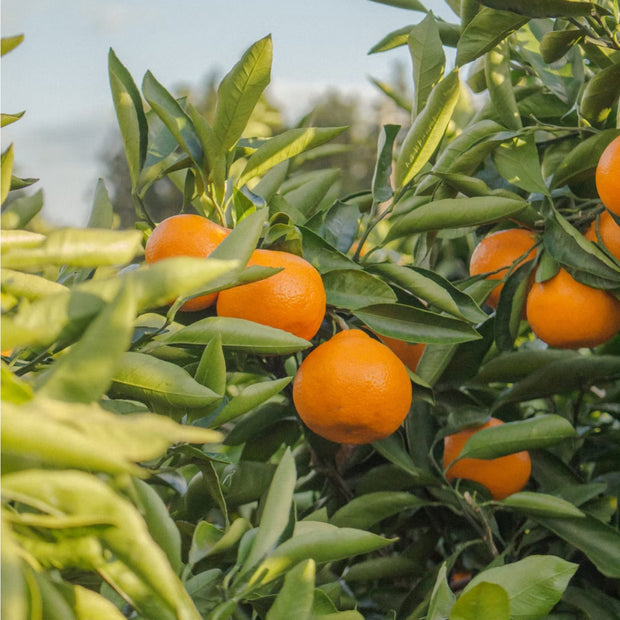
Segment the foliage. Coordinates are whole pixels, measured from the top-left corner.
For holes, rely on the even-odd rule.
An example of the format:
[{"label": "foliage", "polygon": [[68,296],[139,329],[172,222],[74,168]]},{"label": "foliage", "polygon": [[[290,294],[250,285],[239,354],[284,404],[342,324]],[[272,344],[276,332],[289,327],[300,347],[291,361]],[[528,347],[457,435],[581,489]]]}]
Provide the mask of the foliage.
[{"label": "foliage", "polygon": [[[112,205],[102,182],[97,187],[89,228],[39,232],[30,224],[43,205],[38,193],[7,201],[8,191],[34,182],[13,176],[13,146],[2,153],[2,613],[8,618],[334,618],[618,618],[620,564],[618,439],[620,426],[619,337],[594,350],[554,350],[535,339],[521,313],[532,263],[508,273],[495,313],[483,305],[490,283],[467,275],[466,264],[475,242],[487,232],[518,223],[539,234],[536,278],[547,278],[561,266],[585,284],[617,293],[620,281],[619,261],[581,235],[602,209],[591,184],[603,148],[617,135],[620,53],[617,4],[565,1],[451,1],[458,24],[447,24],[413,0],[382,0],[424,15],[419,22],[389,34],[372,49],[376,54],[406,44],[412,55],[414,85],[410,127],[380,127],[374,171],[365,191],[339,196],[338,171],[323,167],[303,173],[295,164],[310,155],[316,161],[345,128],[302,125],[268,136],[247,136],[246,129],[270,79],[272,48],[269,36],[254,43],[220,82],[209,119],[183,98],[176,98],[148,71],[139,87],[112,50],[108,72],[139,222],[138,230],[113,230]],[[354,448],[325,441],[302,426],[291,402],[291,380],[307,351],[345,325],[427,346],[412,377],[415,402],[401,429],[385,440]],[[314,342],[247,321],[200,313],[177,313],[185,299],[270,275],[244,265],[257,245],[302,254],[321,271],[330,308]],[[208,259],[173,258],[146,267],[141,259],[143,242],[153,224],[146,193],[164,176],[182,189],[177,211],[192,209],[234,229]],[[528,449],[534,475],[526,490],[495,502],[475,483],[448,483],[440,464],[443,436],[487,420],[491,414],[509,423],[476,433],[464,449],[470,458],[493,458]],[[405,95],[382,84],[382,91],[401,104]],[[3,41],[3,54],[22,40],[16,37]],[[3,115],[3,123],[18,120],[22,113]]]}]

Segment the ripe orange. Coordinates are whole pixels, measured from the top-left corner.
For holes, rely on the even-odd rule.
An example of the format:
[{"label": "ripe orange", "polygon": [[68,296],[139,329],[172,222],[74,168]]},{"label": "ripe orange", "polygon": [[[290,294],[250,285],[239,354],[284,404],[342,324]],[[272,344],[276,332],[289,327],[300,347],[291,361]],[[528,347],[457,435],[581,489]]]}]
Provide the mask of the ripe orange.
[{"label": "ripe orange", "polygon": [[323,320],[326,309],[326,294],[320,274],[311,264],[304,259],[288,252],[259,249],[254,251],[247,264],[283,268],[281,271],[267,278],[219,292],[217,303],[217,312],[219,316],[247,319],[261,324],[281,329],[308,340],[315,336]]},{"label": "ripe orange", "polygon": [[528,294],[526,305],[527,318],[534,334],[550,346],[565,349],[574,349],[582,347],[593,347],[603,343],[612,338],[620,328],[620,301],[608,292],[585,285],[574,279],[565,269],[561,268],[555,276],[543,282],[535,283]]},{"label": "ripe orange", "polygon": [[[475,248],[470,259],[469,271],[471,276],[485,273],[498,271],[487,276],[488,279],[502,279],[516,260],[528,253],[525,257],[516,264],[519,265],[534,258],[536,254],[535,249],[536,237],[531,231],[518,228],[496,231],[482,239]],[[503,285],[501,283],[491,291],[486,301],[491,307],[496,308]]]},{"label": "ripe orange", "polygon": [[334,442],[346,444],[364,444],[386,437],[396,431],[408,414],[412,400],[412,386],[405,366],[389,348],[360,330],[353,329],[340,332],[314,349],[304,360],[297,371],[293,385],[293,398],[296,409],[304,423],[317,434]]},{"label": "ripe orange", "polygon": [[598,162],[595,174],[596,187],[600,198],[603,203],[610,211],[616,215],[620,215],[620,136],[618,136],[605,148]]},{"label": "ripe orange", "polygon": [[389,337],[382,335],[378,335],[381,341],[393,351],[409,370],[415,372],[420,359],[424,351],[426,345],[422,343],[410,343],[394,338]]},{"label": "ripe orange", "polygon": [[[620,227],[615,221],[609,211],[605,210],[600,215],[598,219],[598,230],[601,240],[608,251],[620,261]],[[589,240],[598,243],[598,239],[596,231],[596,220],[590,226],[585,233],[585,237]]]},{"label": "ripe orange", "polygon": [[[192,214],[179,214],[167,218],[157,225],[147,240],[145,247],[145,261],[150,264],[169,257],[184,256],[202,258],[206,258],[231,231],[227,228],[223,227],[204,217]],[[188,300],[180,309],[184,311],[194,311],[201,310],[213,305],[217,297],[217,292]]]},{"label": "ripe orange", "polygon": [[531,461],[528,451],[523,451],[492,459],[463,458],[450,465],[460,454],[467,440],[475,433],[483,429],[503,424],[501,420],[492,417],[484,425],[471,429],[466,429],[445,437],[444,442],[443,467],[447,467],[446,476],[448,480],[459,478],[478,482],[487,488],[495,500],[500,500],[523,489],[529,480],[531,469]]}]

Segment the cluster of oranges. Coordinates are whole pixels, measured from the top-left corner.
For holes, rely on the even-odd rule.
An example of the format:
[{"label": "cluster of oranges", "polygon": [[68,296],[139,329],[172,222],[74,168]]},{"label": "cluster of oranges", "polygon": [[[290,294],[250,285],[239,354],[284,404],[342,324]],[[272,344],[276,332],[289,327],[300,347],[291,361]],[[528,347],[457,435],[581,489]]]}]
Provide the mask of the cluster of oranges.
[{"label": "cluster of oranges", "polygon": [[[609,292],[586,285],[578,281],[564,268],[560,268],[554,276],[547,280],[531,284],[526,298],[525,315],[534,334],[548,345],[559,348],[574,349],[584,347],[594,347],[609,341],[620,329],[620,301]],[[606,208],[585,232],[585,237],[592,242],[599,243],[611,254],[620,260],[620,227],[614,219],[613,215],[620,217],[620,137],[612,141],[599,160],[596,172],[596,183],[602,201]],[[475,248],[470,260],[470,275],[487,273],[490,279],[503,279],[509,268],[514,269],[524,262],[535,258],[536,236],[529,230],[514,228],[492,233],[483,239]],[[490,306],[497,307],[502,286],[500,282],[486,300]]]},{"label": "cluster of oranges", "polygon": [[[354,329],[340,332],[314,349],[300,365],[293,382],[293,397],[297,411],[307,426],[319,435],[338,443],[357,444],[368,443],[390,435],[399,427],[409,411],[412,399],[412,385],[404,363],[414,368],[416,363],[407,349],[410,345],[416,356],[419,346],[391,341],[399,353],[394,353],[389,347],[360,330]],[[247,264],[278,268],[282,270],[267,278],[206,295],[197,296],[184,303],[181,309],[185,311],[203,310],[215,304],[218,316],[240,318],[287,331],[309,341],[318,333],[326,311],[326,294],[319,272],[303,258],[292,253],[256,248]],[[231,231],[206,218],[192,214],[180,214],[168,218],[155,227],[146,243],[145,257],[148,264],[173,256],[208,257]],[[405,363],[398,356],[404,356]]]}]

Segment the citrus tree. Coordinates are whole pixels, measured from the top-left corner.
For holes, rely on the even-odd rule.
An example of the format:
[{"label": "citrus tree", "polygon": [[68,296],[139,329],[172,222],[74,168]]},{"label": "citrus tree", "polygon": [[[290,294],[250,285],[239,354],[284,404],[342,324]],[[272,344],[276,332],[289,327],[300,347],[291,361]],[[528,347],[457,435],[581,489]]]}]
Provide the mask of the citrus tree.
[{"label": "citrus tree", "polygon": [[[377,80],[383,93],[412,114],[410,126],[381,126],[373,175],[362,193],[339,195],[340,171],[316,165],[345,127],[299,126],[268,137],[247,136],[247,125],[271,78],[271,37],[254,42],[219,83],[213,115],[208,118],[147,72],[139,86],[111,49],[108,74],[139,222],[136,230],[117,230],[105,185],[97,184],[88,228],[56,230],[40,225],[41,193],[11,195],[34,181],[13,176],[13,145],[2,156],[2,612],[8,618],[127,618],[406,619],[617,618],[620,613],[619,452],[620,381],[619,140],[620,49],[617,2],[451,0],[455,23],[445,22],[415,0],[383,1],[410,10],[415,22],[387,35],[369,51],[380,54],[406,44],[413,66],[413,97]],[[147,190],[166,176],[182,191],[176,214],[162,222],[152,221]],[[22,42],[15,37],[3,40],[3,54]],[[19,119],[19,114],[2,114],[3,125]]]}]

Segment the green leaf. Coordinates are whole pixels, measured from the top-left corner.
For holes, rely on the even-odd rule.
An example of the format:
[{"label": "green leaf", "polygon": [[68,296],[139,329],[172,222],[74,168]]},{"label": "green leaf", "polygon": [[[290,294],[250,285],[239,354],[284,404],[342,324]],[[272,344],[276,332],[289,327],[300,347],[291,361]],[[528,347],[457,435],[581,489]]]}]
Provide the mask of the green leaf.
[{"label": "green leaf", "polygon": [[312,616],[316,565],[313,559],[300,562],[286,574],[283,585],[278,594],[273,604],[265,616],[265,620],[289,620],[293,618],[297,620],[309,620]]},{"label": "green leaf", "polygon": [[96,404],[64,403],[36,398],[17,406],[3,400],[2,451],[7,458],[11,455],[43,463],[49,466],[92,470],[114,474],[127,473],[137,476],[145,476],[145,469],[132,466],[138,462],[147,461],[162,455],[171,444],[179,442],[203,443],[217,441],[221,436],[214,431],[191,426],[181,426],[166,417],[150,414],[128,414],[120,416],[104,410]]},{"label": "green leaf", "polygon": [[291,452],[287,448],[274,474],[264,505],[258,529],[250,550],[244,561],[244,566],[247,570],[252,568],[273,550],[288,526],[296,481],[296,471],[295,462]]},{"label": "green leaf", "polygon": [[113,225],[114,213],[114,209],[105,186],[103,179],[99,178],[96,185],[93,203],[86,228],[92,228],[111,229]]},{"label": "green leaf", "polygon": [[288,332],[242,319],[223,317],[209,317],[197,321],[179,330],[157,338],[157,342],[164,344],[206,345],[216,334],[220,335],[224,348],[261,354],[270,354],[283,355],[307,349],[311,343]]},{"label": "green leaf", "polygon": [[570,17],[586,16],[590,15],[595,8],[602,8],[591,2],[584,2],[573,0],[541,0],[533,4],[530,0],[480,0],[481,4],[496,9],[510,11],[530,17],[534,18],[551,17]]},{"label": "green leaf", "polygon": [[449,616],[449,620],[510,620],[510,599],[505,589],[499,585],[482,581],[467,592],[462,594],[457,600],[452,609]]},{"label": "green leaf", "polygon": [[414,96],[414,102],[413,111],[414,117],[423,110],[431,92],[435,86],[443,77],[446,61],[436,19],[431,10],[420,23],[412,27],[408,36],[408,44],[413,64]]},{"label": "green leaf", "polygon": [[521,137],[517,137],[509,141],[501,143],[493,153],[493,159],[500,173],[506,180],[520,188],[530,192],[539,192],[548,196],[549,192],[542,177],[538,152],[533,134]]},{"label": "green leaf", "polygon": [[547,414],[521,421],[510,422],[493,427],[483,429],[475,433],[468,439],[460,453],[459,458],[473,458],[492,459],[520,451],[545,447],[576,436],[576,431],[566,419],[554,414]]},{"label": "green leaf", "polygon": [[142,90],[145,98],[184,151],[188,154],[194,163],[202,169],[203,152],[200,139],[189,116],[174,97],[156,79],[151,72],[147,70],[142,83]]},{"label": "green leaf", "polygon": [[466,26],[462,33],[457,46],[456,65],[460,67],[474,60],[483,54],[491,50],[499,43],[504,40],[507,36],[528,22],[528,18],[517,14],[511,10],[494,10],[493,8],[483,7]]},{"label": "green leaf", "polygon": [[365,531],[348,528],[339,528],[323,523],[309,522],[298,522],[293,537],[281,544],[258,566],[250,580],[250,585],[263,585],[270,582],[303,560],[313,559],[317,564],[335,561],[357,555],[372,552],[391,544],[393,541]]},{"label": "green leaf", "polygon": [[509,129],[518,130],[522,125],[510,75],[510,47],[505,39],[485,54],[485,78],[491,101],[497,112],[501,123]]},{"label": "green leaf", "polygon": [[302,235],[302,240],[303,256],[316,267],[321,274],[337,269],[361,269],[361,266],[331,245],[322,237],[308,228],[301,227]]},{"label": "green leaf", "polygon": [[291,381],[292,377],[285,377],[271,381],[264,381],[253,383],[246,387],[237,395],[232,398],[218,414],[210,426],[219,426],[253,409],[277,394]]},{"label": "green leaf", "polygon": [[422,3],[417,0],[371,0],[374,2],[387,5],[410,10],[414,11],[427,12],[427,10]]},{"label": "green leaf", "polygon": [[393,192],[391,184],[392,164],[394,143],[400,128],[400,125],[389,124],[383,126],[379,136],[377,150],[377,158],[373,175],[372,184],[372,190],[373,200],[378,204],[389,200],[392,196]]},{"label": "green leaf", "polygon": [[377,277],[358,269],[339,269],[330,271],[323,276],[323,281],[325,288],[328,304],[339,308],[354,309],[360,308],[370,305],[384,303],[391,303],[396,301],[396,295],[384,281]]},{"label": "green leaf", "polygon": [[31,344],[48,345],[60,338],[77,339],[88,324],[106,302],[110,302],[124,285],[134,290],[137,301],[138,312],[143,312],[166,304],[179,295],[187,294],[225,274],[240,267],[238,262],[184,257],[174,257],[134,270],[129,270],[108,279],[91,280],[78,284],[71,291],[54,294],[21,308],[13,317],[2,316],[2,349]]},{"label": "green leaf", "polygon": [[17,35],[6,37],[2,37],[1,42],[1,56],[3,56],[14,49],[23,42],[24,38],[24,34],[19,34],[21,35]]},{"label": "green leaf", "polygon": [[0,204],[4,204],[10,190],[14,158],[13,145],[11,144],[6,150],[2,152],[1,158],[0,175],[1,190],[0,195]]},{"label": "green leaf", "polygon": [[562,598],[563,602],[581,611],[586,617],[598,620],[616,620],[620,614],[620,602],[617,598],[609,596],[600,590],[596,589],[591,591],[573,586],[569,586],[564,593]]},{"label": "green leaf", "polygon": [[327,142],[340,134],[348,128],[345,127],[310,127],[306,128],[297,128],[288,130],[268,140],[257,149],[249,158],[238,182],[239,186],[245,185],[251,179],[257,176],[261,176],[278,164],[293,157]]},{"label": "green leaf", "polygon": [[475,380],[485,383],[493,383],[497,382],[508,383],[513,383],[546,366],[547,364],[561,360],[575,358],[582,359],[578,352],[565,350],[546,349],[544,350],[522,350],[503,353],[483,364],[478,371]]},{"label": "green leaf", "polygon": [[557,61],[565,55],[573,45],[580,41],[584,37],[584,33],[580,30],[575,28],[571,28],[563,30],[555,30],[546,32],[543,36],[540,43],[540,53],[544,61],[550,64]]},{"label": "green leaf", "polygon": [[[288,202],[308,220],[323,208],[330,205],[333,201],[326,199],[333,192],[342,174],[340,170],[336,169],[326,169],[311,172],[304,176],[304,183],[290,191],[285,191],[284,196]],[[329,202],[326,206],[325,202]]]},{"label": "green leaf", "polygon": [[509,509],[523,512],[529,515],[557,518],[580,518],[585,517],[584,513],[581,511],[572,503],[555,496],[542,493],[537,493],[524,491],[515,493],[499,502],[498,504]]},{"label": "green leaf", "polygon": [[198,367],[194,376],[197,382],[214,391],[215,393],[223,395],[226,387],[226,367],[224,355],[222,347],[221,335],[217,333],[208,341],[201,356]]},{"label": "green leaf", "polygon": [[243,55],[240,60],[223,79],[218,89],[217,96],[217,102],[214,116],[213,129],[223,149],[228,150],[236,144],[246,127],[251,115],[263,92],[270,80],[272,57],[272,41],[270,35],[253,44]]},{"label": "green leaf", "polygon": [[580,109],[582,116],[592,124],[598,126],[605,123],[620,95],[620,64],[614,64],[596,73],[588,82],[584,89],[581,100]]},{"label": "green leaf", "polygon": [[330,523],[338,527],[349,527],[364,530],[368,530],[379,521],[410,508],[417,508],[427,505],[427,502],[410,493],[385,491],[366,494],[355,498],[334,513],[330,519]]},{"label": "green leaf", "polygon": [[408,184],[430,159],[440,142],[451,118],[459,96],[460,86],[458,71],[454,70],[435,85],[429,96],[425,108],[420,111],[408,132],[401,147],[401,151],[397,158],[395,170],[395,180],[397,187],[402,187]]},{"label": "green leaf", "polygon": [[156,411],[173,414],[179,418],[189,409],[205,407],[221,399],[221,396],[199,383],[184,369],[171,363],[138,352],[126,352],[117,366],[110,391],[114,397],[135,399],[144,402]]},{"label": "green leaf", "polygon": [[66,229],[52,230],[41,245],[31,248],[17,248],[4,253],[2,258],[4,267],[22,269],[52,265],[79,267],[112,266],[128,264],[141,250],[142,232],[135,230],[116,231],[100,229]]},{"label": "green leaf", "polygon": [[602,153],[611,141],[620,135],[620,129],[606,129],[588,137],[578,143],[561,161],[553,175],[550,187],[553,189],[594,178],[596,167]]},{"label": "green leaf", "polygon": [[480,583],[491,583],[502,587],[507,593],[510,600],[510,618],[522,620],[543,620],[559,600],[568,583],[578,566],[560,558],[549,555],[533,555],[511,564],[485,570],[472,579],[464,590],[462,596],[471,591]]},{"label": "green leaf", "polygon": [[601,573],[611,579],[620,579],[620,533],[614,528],[591,516],[583,518],[545,518],[533,516],[534,520],[574,547],[581,550],[594,564]]},{"label": "green leaf", "polygon": [[[91,474],[74,471],[57,471],[30,470],[3,476],[3,493],[25,504],[36,507],[43,512],[43,517],[48,515],[72,517],[99,518],[104,514],[110,526],[100,534],[101,545],[92,547],[90,558],[94,568],[107,580],[130,589],[130,599],[138,611],[148,617],[159,618],[177,617],[186,620],[200,620],[200,616],[180,581],[175,574],[162,550],[154,543],[140,514],[134,506],[122,498],[106,484]],[[104,557],[104,549],[108,549],[116,558],[111,561]]]},{"label": "green leaf", "polygon": [[349,203],[337,200],[329,209],[325,214],[324,221],[325,231],[324,233],[326,241],[334,246],[340,251],[345,252],[350,249],[355,239],[361,216],[360,207],[356,204]]},{"label": "green leaf", "polygon": [[536,370],[516,383],[502,395],[497,405],[498,407],[508,402],[520,402],[538,398],[582,389],[601,379],[608,379],[620,376],[620,361],[617,356],[611,355],[589,356],[574,355],[552,361]]},{"label": "green leaf", "polygon": [[[2,268],[0,274],[3,292],[14,295],[19,298],[30,300],[35,300],[56,293],[68,291],[67,287],[61,284],[38,275]],[[2,244],[6,249],[5,240],[5,235],[2,235]]]},{"label": "green leaf", "polygon": [[151,485],[141,479],[134,479],[133,483],[137,498],[137,506],[143,517],[152,538],[164,552],[174,571],[178,574],[182,568],[181,551],[181,535],[163,500]]},{"label": "green leaf", "polygon": [[116,372],[116,368],[125,352],[130,346],[134,320],[136,315],[136,304],[135,297],[130,289],[123,287],[114,301],[106,306],[91,323],[78,342],[49,369],[37,376],[38,394],[45,397],[74,402],[92,402],[99,399],[109,387]]},{"label": "green leaf", "polygon": [[22,229],[31,221],[33,217],[39,213],[43,206],[43,192],[40,190],[33,194],[19,197],[14,200],[4,208],[0,217],[0,223],[4,233],[6,229]]},{"label": "green leaf", "polygon": [[395,465],[400,469],[408,473],[415,480],[422,484],[432,484],[436,483],[434,476],[424,469],[417,467],[409,454],[405,449],[402,441],[399,435],[397,433],[378,441],[373,442],[373,448],[377,450],[383,457]]},{"label": "green leaf", "polygon": [[138,180],[146,159],[148,139],[148,126],[140,93],[132,77],[126,68],[119,60],[111,48],[108,55],[108,68],[111,91],[128,164],[132,187],[135,191],[138,185]]},{"label": "green leaf", "polygon": [[428,311],[400,304],[387,304],[383,303],[355,309],[352,313],[379,334],[413,343],[431,343],[442,344],[464,342],[481,338],[476,330],[465,322]]},{"label": "green leaf", "polygon": [[470,296],[463,292],[446,279],[432,271],[422,268],[408,267],[395,264],[385,263],[369,267],[372,271],[426,301],[430,306],[438,308],[452,315],[474,323],[482,322],[487,319],[487,315],[483,312]]},{"label": "green leaf", "polygon": [[437,200],[420,206],[404,216],[395,218],[386,238],[386,242],[416,233],[449,228],[458,228],[476,226],[488,224],[505,219],[525,209],[528,205],[527,201],[499,196],[483,196],[479,197],[447,199]]},{"label": "green leaf", "polygon": [[1,116],[0,127],[4,127],[13,123],[17,121],[22,118],[26,111],[22,111],[17,113],[12,114],[2,113]]},{"label": "green leaf", "polygon": [[448,617],[455,601],[455,596],[447,582],[447,569],[445,561],[440,568],[430,598],[428,612],[426,618],[429,620],[443,620]]}]

